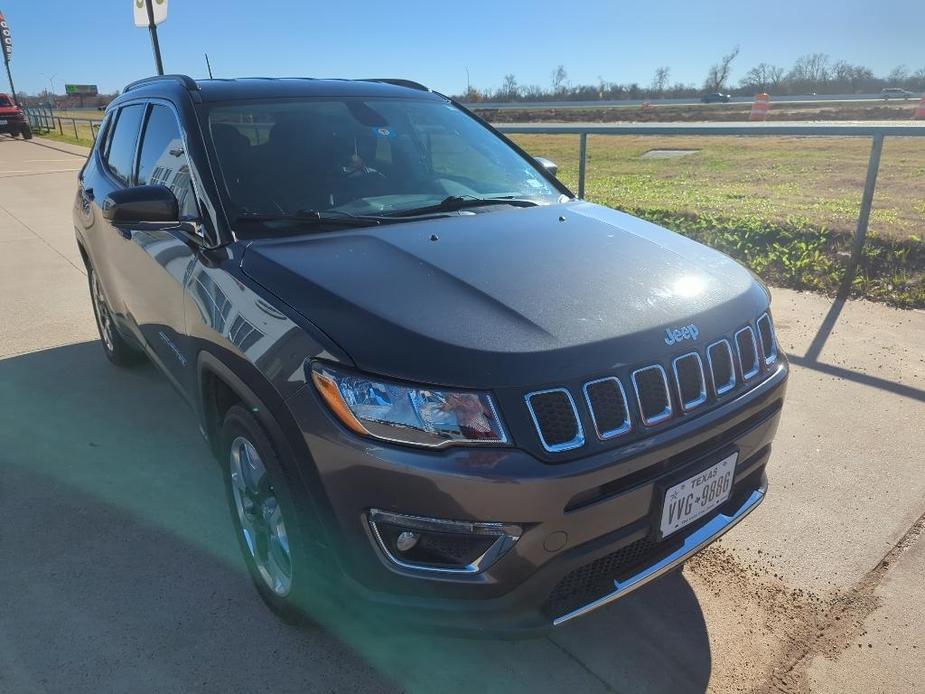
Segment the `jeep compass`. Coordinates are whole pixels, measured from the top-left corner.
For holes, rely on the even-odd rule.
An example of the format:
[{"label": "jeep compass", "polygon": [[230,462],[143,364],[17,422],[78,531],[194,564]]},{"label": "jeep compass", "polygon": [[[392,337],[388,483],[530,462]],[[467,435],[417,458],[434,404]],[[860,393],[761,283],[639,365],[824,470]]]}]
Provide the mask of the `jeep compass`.
[{"label": "jeep compass", "polygon": [[370,614],[394,615],[418,625],[487,633],[534,634],[600,607],[677,567],[744,518],[766,495],[766,468],[784,397],[788,366],[775,338],[768,291],[748,270],[716,251],[632,216],[577,199],[556,177],[553,163],[533,157],[455,102],[414,82],[399,80],[240,79],[195,81],[182,75],[132,82],[108,108],[96,143],[80,175],[73,216],[103,350],[119,367],[153,361],[192,407],[223,474],[231,520],[253,582],[270,609],[292,619],[325,590]]}]

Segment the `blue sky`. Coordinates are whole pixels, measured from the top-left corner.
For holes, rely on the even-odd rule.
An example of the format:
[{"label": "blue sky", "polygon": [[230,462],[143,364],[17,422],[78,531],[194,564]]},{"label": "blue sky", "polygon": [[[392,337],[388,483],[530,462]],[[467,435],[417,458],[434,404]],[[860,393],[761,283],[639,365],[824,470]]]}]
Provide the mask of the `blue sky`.
[{"label": "blue sky", "polygon": [[[387,3],[358,0],[327,3],[304,0],[264,0],[260,2],[205,0],[170,0],[169,18],[159,29],[166,70],[205,77],[204,50],[209,52],[216,77],[297,75],[331,77],[406,77],[451,94],[465,90],[467,67],[474,87],[498,87],[506,73],[514,73],[521,84],[549,85],[551,70],[563,63],[572,83],[596,83],[600,76],[609,81],[650,83],[656,66],[669,65],[672,81],[701,83],[709,65],[737,43],[743,51],[734,66],[733,81],[755,63],[768,62],[788,67],[801,53],[822,52],[871,67],[878,75],[904,63],[913,71],[925,67],[925,3],[921,0],[716,0],[659,0],[640,3],[601,0],[567,3],[548,0],[450,3],[410,1]],[[148,34],[133,26],[130,0],[0,0],[14,37],[14,78],[19,91],[36,92],[48,86],[51,77],[59,93],[64,83],[96,83],[107,92],[154,71]]]}]

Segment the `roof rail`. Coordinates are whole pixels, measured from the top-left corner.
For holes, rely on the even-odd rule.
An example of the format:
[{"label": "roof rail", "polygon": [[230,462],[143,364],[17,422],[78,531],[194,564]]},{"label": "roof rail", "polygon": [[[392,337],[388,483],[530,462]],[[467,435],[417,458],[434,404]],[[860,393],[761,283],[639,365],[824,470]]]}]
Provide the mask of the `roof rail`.
[{"label": "roof rail", "polygon": [[199,86],[192,78],[186,75],[178,74],[170,74],[166,75],[161,75],[153,76],[137,80],[130,83],[123,89],[123,94],[146,84],[167,80],[175,81],[181,83],[187,90],[194,91],[199,91]]},{"label": "roof rail", "polygon": [[407,88],[431,92],[430,88],[420,83],[411,80],[396,78],[366,78],[364,79],[353,80],[356,81],[373,82],[390,84]]}]

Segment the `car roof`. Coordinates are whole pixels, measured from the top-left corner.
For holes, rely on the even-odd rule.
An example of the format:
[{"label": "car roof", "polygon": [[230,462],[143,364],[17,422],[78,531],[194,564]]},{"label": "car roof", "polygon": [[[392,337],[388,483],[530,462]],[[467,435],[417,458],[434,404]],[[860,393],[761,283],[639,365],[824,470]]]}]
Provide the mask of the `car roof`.
[{"label": "car roof", "polygon": [[142,96],[173,95],[182,90],[198,94],[197,100],[208,102],[248,99],[310,97],[342,97],[340,96],[442,99],[446,98],[413,81],[397,79],[366,79],[360,80],[338,79],[321,79],[302,77],[284,78],[252,77],[229,79],[210,79],[194,80],[184,75],[168,75],[140,80],[127,86],[122,93]]}]

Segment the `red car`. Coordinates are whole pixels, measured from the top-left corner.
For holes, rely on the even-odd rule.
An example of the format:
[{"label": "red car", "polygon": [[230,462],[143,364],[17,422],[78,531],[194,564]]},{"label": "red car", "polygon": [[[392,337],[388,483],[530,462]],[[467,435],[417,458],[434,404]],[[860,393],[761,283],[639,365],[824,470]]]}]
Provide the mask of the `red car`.
[{"label": "red car", "polygon": [[32,139],[32,130],[25,117],[23,112],[8,95],[0,93],[0,133],[7,133],[14,137],[21,135],[25,139]]}]

